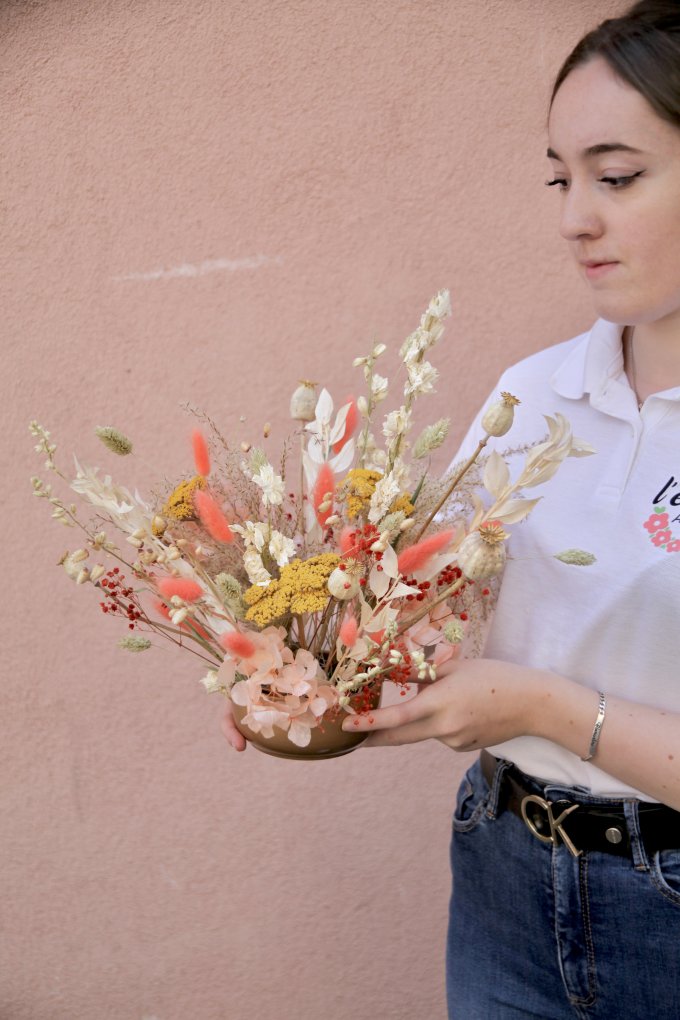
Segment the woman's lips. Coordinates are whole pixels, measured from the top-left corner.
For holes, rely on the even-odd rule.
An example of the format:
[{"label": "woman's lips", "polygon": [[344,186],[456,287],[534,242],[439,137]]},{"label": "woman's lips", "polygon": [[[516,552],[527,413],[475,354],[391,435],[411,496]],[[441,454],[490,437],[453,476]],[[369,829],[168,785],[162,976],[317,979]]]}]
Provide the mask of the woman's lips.
[{"label": "woman's lips", "polygon": [[609,262],[588,262],[583,264],[585,275],[590,280],[598,279],[614,269],[620,263],[613,261]]}]

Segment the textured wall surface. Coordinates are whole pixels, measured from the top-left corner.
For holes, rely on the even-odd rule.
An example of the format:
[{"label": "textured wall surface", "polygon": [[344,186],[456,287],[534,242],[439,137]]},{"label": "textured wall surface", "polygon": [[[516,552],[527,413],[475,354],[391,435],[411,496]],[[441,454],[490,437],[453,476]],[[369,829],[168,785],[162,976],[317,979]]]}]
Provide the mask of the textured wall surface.
[{"label": "textured wall surface", "polygon": [[[443,376],[422,422],[449,413],[455,422],[445,460],[505,364],[587,327],[593,315],[557,232],[557,195],[546,192],[545,115],[551,77],[579,34],[623,5],[613,0],[344,0],[144,0],[5,0],[0,7],[2,235],[2,413],[5,544],[3,701],[0,752],[0,1019],[5,1020],[341,1020],[444,1020],[443,947],[447,911],[449,818],[458,779],[468,762],[437,744],[354,754],[331,763],[289,763],[228,749],[218,729],[221,704],[198,685],[202,669],[162,649],[133,658],[115,647],[121,631],[99,614],[93,589],[76,590],[54,563],[73,536],[50,522],[45,504],[32,498],[28,478],[40,469],[26,425],[34,417],[51,430],[66,472],[71,452],[130,483],[174,477],[190,468],[186,402],[209,411],[228,437],[258,441],[264,420],[287,430],[288,397],[300,376],[326,381],[339,400],[357,388],[351,361],[377,337],[395,351],[436,289],[451,288],[455,314],[434,359]],[[94,425],[114,423],[136,440],[134,464],[115,462],[92,435]]]}]

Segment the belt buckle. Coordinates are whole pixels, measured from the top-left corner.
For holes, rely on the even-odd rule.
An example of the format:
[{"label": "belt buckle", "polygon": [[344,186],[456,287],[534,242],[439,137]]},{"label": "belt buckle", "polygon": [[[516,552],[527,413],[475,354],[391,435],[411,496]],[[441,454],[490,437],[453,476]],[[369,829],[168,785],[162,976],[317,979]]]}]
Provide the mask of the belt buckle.
[{"label": "belt buckle", "polygon": [[[563,823],[567,816],[577,809],[581,805],[573,804],[567,808],[556,818],[553,814],[551,802],[535,794],[528,794],[521,800],[521,812],[523,820],[533,835],[543,842],[555,846],[559,846],[560,840],[566,845],[572,856],[577,857],[581,855],[582,851],[577,849],[563,827]],[[545,811],[550,829],[550,835],[545,835],[540,832],[533,820],[529,817],[527,807],[529,803],[535,804]]]}]

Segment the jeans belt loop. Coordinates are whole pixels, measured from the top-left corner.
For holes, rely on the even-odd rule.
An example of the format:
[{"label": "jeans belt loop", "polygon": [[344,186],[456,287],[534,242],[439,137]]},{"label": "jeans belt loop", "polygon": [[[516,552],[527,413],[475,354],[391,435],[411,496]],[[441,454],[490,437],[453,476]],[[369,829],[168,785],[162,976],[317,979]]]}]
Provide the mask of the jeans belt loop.
[{"label": "jeans belt loop", "polygon": [[[564,820],[573,812],[579,808],[580,804],[572,804],[555,817],[553,813],[553,806],[551,802],[535,794],[528,794],[522,799],[520,807],[523,820],[533,835],[543,842],[555,846],[560,846],[560,839],[567,847],[572,856],[577,857],[581,855],[582,851],[576,847],[563,827]],[[527,806],[529,803],[538,805],[546,814],[550,831],[549,835],[541,834],[533,820],[529,815]]]}]

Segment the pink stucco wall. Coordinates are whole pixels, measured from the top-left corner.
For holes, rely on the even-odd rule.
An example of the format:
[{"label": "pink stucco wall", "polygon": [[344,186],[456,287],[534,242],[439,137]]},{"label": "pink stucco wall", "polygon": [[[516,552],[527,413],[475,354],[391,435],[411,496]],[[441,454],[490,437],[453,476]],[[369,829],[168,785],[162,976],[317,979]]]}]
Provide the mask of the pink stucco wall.
[{"label": "pink stucco wall", "polygon": [[4,1020],[325,1020],[444,1019],[443,946],[447,909],[449,816],[458,778],[468,761],[435,744],[385,752],[366,751],[313,766],[230,752],[219,731],[220,702],[204,694],[192,663],[160,651],[133,658],[115,647],[119,632],[54,564],[72,536],[50,523],[45,505],[31,497],[28,477],[38,469],[26,423],[35,417],[52,430],[65,468],[71,450],[111,471],[92,426],[113,422],[133,437],[142,462],[126,480],[180,473],[188,464],[186,401],[210,411],[229,436],[256,439],[265,418],[285,428],[289,394],[300,376],[327,381],[340,399],[355,386],[351,359],[377,337],[395,350],[437,288],[451,288],[455,312],[436,361],[444,377],[428,413],[455,419],[447,457],[504,364],[586,327],[592,312],[556,232],[557,197],[545,191],[544,122],[551,75],[583,30],[623,6],[614,0],[368,0],[192,0],[7,0],[0,6],[2,235],[4,572],[3,738],[0,744],[1,891],[0,928],[0,1017]]}]

